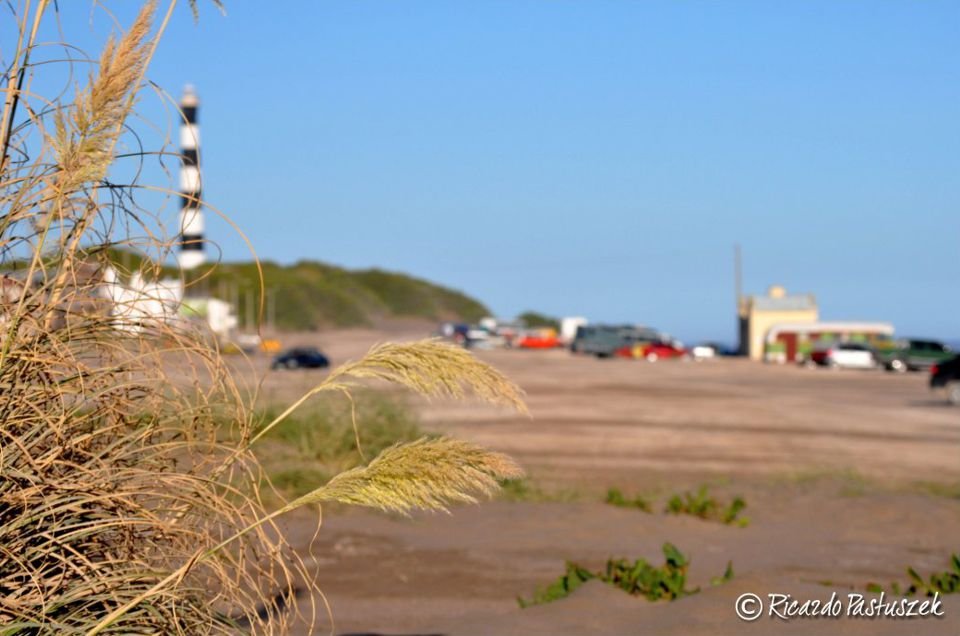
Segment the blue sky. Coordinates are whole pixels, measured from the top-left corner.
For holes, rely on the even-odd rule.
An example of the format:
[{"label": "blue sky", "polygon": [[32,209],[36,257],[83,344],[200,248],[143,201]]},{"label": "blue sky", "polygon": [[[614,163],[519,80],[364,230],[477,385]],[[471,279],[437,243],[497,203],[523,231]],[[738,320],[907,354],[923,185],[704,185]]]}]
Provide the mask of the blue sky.
[{"label": "blue sky", "polygon": [[[530,308],[554,314],[651,324],[687,339],[734,339],[732,245],[743,245],[746,291],[761,292],[772,283],[817,295],[824,319],[891,320],[902,335],[960,336],[960,281],[956,267],[960,220],[960,3],[868,1],[727,2],[529,1],[331,1],[267,4],[227,0],[226,18],[203,0],[197,26],[184,6],[177,13],[149,76],[172,92],[191,81],[200,92],[205,195],[249,234],[261,258],[287,263],[308,257],[357,268],[375,266],[419,275],[467,291],[504,316]],[[210,231],[229,261],[248,257],[243,243],[224,222],[209,221]],[[161,112],[148,97],[142,106],[148,117]]]}]

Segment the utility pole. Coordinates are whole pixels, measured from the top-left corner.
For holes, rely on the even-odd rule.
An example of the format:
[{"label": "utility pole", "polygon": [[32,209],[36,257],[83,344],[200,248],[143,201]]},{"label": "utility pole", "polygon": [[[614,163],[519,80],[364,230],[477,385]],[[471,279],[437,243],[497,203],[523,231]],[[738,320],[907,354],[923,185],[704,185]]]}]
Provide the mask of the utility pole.
[{"label": "utility pole", "polygon": [[239,283],[235,280],[231,280],[229,284],[228,291],[229,298],[228,301],[235,312],[238,319],[238,327],[240,326],[239,319],[240,314],[239,293]]},{"label": "utility pole", "polygon": [[734,248],[735,299],[735,302],[738,351],[741,355],[745,353],[745,346],[743,330],[743,317],[741,316],[742,306],[742,262],[741,247],[739,243],[735,243]]},{"label": "utility pole", "polygon": [[741,248],[738,242],[734,247],[734,257],[735,279],[735,297],[738,314],[742,295],[742,263]]},{"label": "utility pole", "polygon": [[276,309],[274,289],[266,289],[267,313],[267,324],[268,332],[272,336],[275,332],[275,315]]},{"label": "utility pole", "polygon": [[255,330],[255,325],[256,321],[255,316],[255,311],[256,289],[245,287],[244,291],[246,304],[245,328],[248,333],[253,333]]}]

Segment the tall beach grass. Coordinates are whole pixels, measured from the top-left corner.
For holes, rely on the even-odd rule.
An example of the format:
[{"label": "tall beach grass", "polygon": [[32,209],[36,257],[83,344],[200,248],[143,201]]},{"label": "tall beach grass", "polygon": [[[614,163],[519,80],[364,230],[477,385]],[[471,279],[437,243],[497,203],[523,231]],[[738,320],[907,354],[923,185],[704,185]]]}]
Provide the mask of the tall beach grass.
[{"label": "tall beach grass", "polygon": [[[119,268],[121,277],[155,278],[176,242],[160,236],[136,202],[139,193],[164,187],[110,179],[117,157],[136,163],[167,155],[136,149],[130,119],[145,86],[148,67],[176,4],[143,3],[139,16],[88,61],[77,54],[55,63],[44,47],[73,51],[65,42],[50,46],[38,39],[43,27],[60,23],[56,2],[10,2],[6,28],[13,44],[3,50],[5,77],[0,176],[0,258],[6,273],[0,279],[0,634],[140,634],[283,633],[293,619],[314,622],[324,611],[308,593],[298,605],[295,586],[317,592],[314,575],[285,543],[275,523],[280,515],[297,507],[336,501],[390,510],[441,509],[494,492],[499,481],[522,474],[510,458],[454,439],[415,439],[399,445],[379,444],[382,451],[325,483],[311,484],[295,499],[267,509],[261,490],[266,478],[253,450],[316,395],[327,392],[347,395],[371,379],[391,381],[428,397],[472,395],[523,410],[519,388],[465,352],[433,341],[376,347],[365,357],[335,370],[302,398],[266,421],[256,416],[203,324],[150,319],[117,325],[117,300],[102,293],[105,268]],[[155,255],[128,272],[109,258],[117,247]],[[60,63],[69,67],[63,89],[43,95],[33,92]],[[107,11],[104,3],[94,2],[92,11]]]}]

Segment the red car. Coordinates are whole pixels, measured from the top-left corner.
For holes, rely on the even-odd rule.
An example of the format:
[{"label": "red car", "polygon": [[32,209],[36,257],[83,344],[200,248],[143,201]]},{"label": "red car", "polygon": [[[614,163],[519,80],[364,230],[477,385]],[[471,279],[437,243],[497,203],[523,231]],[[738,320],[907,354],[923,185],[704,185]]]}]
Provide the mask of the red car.
[{"label": "red car", "polygon": [[536,349],[546,349],[560,347],[561,343],[555,330],[550,328],[534,329],[523,332],[513,341],[514,346],[519,348]]},{"label": "red car", "polygon": [[642,358],[652,362],[662,359],[684,357],[688,353],[686,349],[673,343],[655,342],[649,343],[639,343],[623,347],[616,351],[616,356],[631,358]]}]

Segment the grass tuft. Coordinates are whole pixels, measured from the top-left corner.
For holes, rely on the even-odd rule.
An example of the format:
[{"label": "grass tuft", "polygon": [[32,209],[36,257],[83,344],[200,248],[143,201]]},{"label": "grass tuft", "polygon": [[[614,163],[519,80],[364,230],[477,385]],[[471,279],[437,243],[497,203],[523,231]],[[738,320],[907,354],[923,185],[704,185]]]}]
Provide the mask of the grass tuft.
[{"label": "grass tuft", "polygon": [[[511,459],[461,441],[417,439],[393,446],[399,424],[361,430],[362,418],[339,431],[334,453],[343,456],[350,439],[378,455],[370,464],[344,472],[324,465],[278,478],[309,494],[268,512],[261,491],[263,468],[253,450],[259,439],[293,434],[287,419],[310,396],[322,391],[348,393],[368,378],[393,382],[429,397],[462,397],[471,391],[486,400],[524,410],[520,390],[502,375],[464,352],[432,342],[378,346],[365,358],[334,371],[327,381],[264,425],[254,414],[204,321],[149,316],[126,303],[162,303],[147,292],[107,285],[107,265],[126,283],[135,274],[149,283],[162,274],[171,243],[153,233],[164,222],[134,202],[141,189],[164,190],[138,182],[144,163],[171,153],[138,149],[141,139],[127,127],[148,66],[176,2],[153,30],[154,0],[147,1],[130,27],[104,45],[96,72],[82,89],[75,86],[75,50],[68,41],[56,45],[68,59],[31,61],[31,55],[46,46],[36,38],[48,28],[66,28],[56,2],[9,3],[14,45],[4,50],[6,87],[0,126],[0,262],[8,272],[0,278],[0,634],[200,634],[285,633],[293,620],[314,626],[321,594],[301,558],[290,550],[274,519],[300,504],[344,500],[394,510],[439,509],[497,491],[500,481],[523,474]],[[118,252],[143,255],[132,269],[110,259]],[[316,450],[327,438],[307,434],[300,442]],[[192,290],[202,285],[207,272],[192,272]],[[294,589],[302,590],[309,603],[299,604]]]}]

